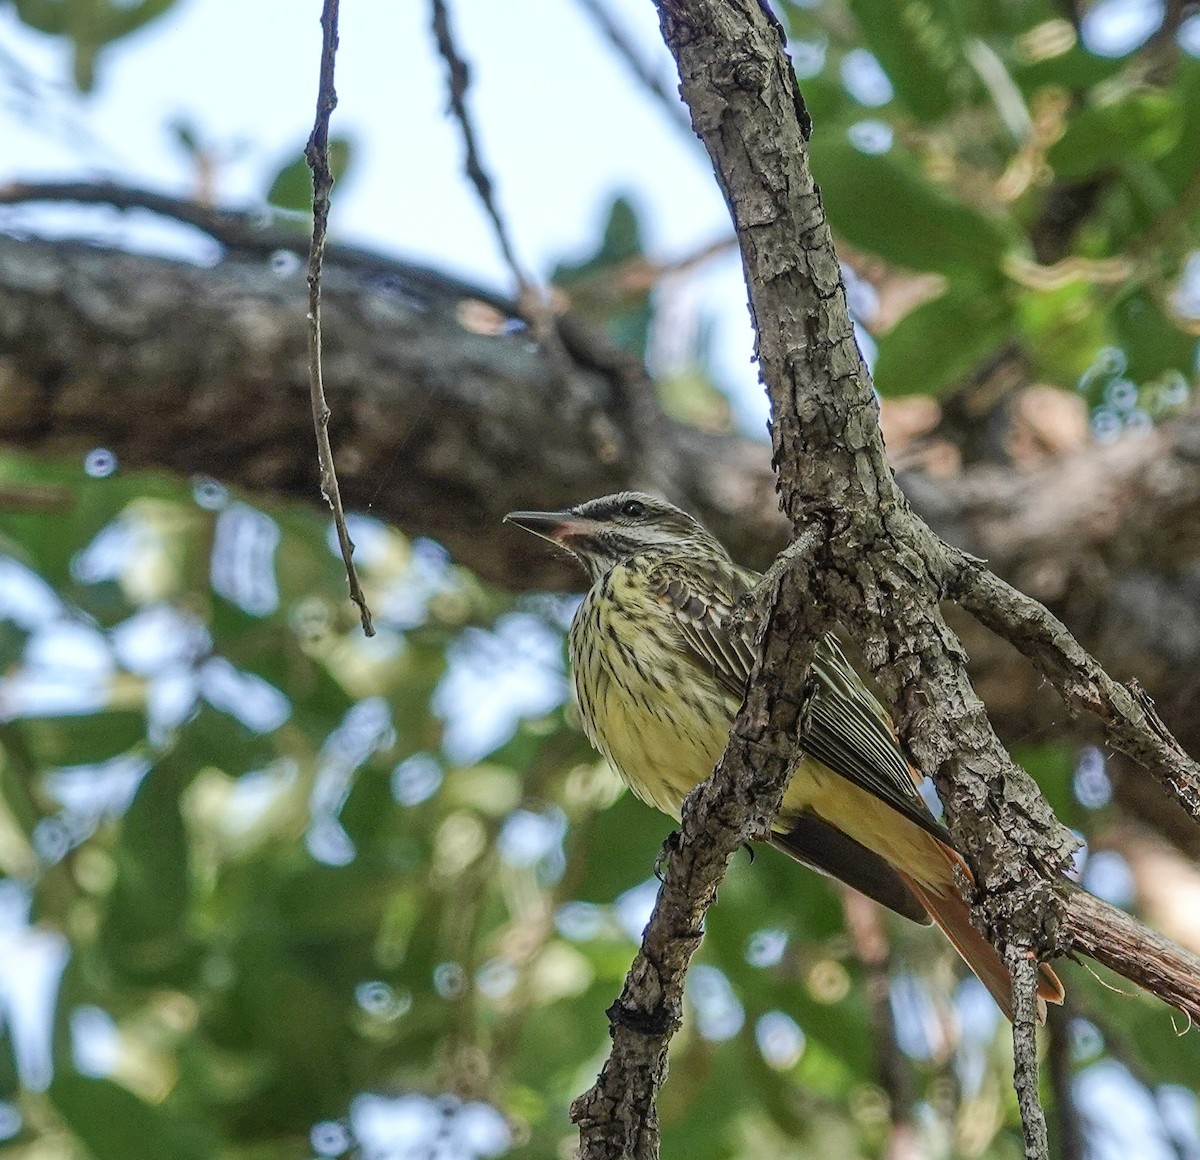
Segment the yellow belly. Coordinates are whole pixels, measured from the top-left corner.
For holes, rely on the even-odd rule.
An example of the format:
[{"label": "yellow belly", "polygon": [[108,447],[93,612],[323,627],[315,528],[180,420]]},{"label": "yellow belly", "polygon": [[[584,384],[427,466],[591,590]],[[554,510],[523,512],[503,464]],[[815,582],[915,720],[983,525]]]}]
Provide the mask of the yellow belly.
[{"label": "yellow belly", "polygon": [[[593,591],[579,611],[569,642],[576,693],[586,734],[640,799],[678,820],[685,796],[711,774],[725,747],[738,704],[714,679],[689,660],[669,618],[655,605],[634,606],[633,615],[615,613],[613,601],[599,600]],[[862,788],[815,760],[803,757],[794,769],[774,828],[783,831],[798,814],[815,814],[926,886],[944,883],[953,876],[939,843],[924,830]],[[589,632],[578,631],[582,619],[596,617]],[[620,607],[628,611],[631,599],[626,593]]]}]

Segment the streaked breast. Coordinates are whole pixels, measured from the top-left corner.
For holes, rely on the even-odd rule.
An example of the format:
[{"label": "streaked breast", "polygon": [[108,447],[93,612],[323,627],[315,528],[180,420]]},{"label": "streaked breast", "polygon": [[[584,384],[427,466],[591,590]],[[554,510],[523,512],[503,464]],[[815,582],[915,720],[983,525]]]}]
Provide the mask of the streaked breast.
[{"label": "streaked breast", "polygon": [[670,614],[645,590],[636,571],[619,566],[590,591],[575,616],[569,641],[575,689],[585,730],[593,745],[611,762],[639,798],[677,819],[686,793],[708,777],[721,754],[737,707],[712,679],[690,661]]}]

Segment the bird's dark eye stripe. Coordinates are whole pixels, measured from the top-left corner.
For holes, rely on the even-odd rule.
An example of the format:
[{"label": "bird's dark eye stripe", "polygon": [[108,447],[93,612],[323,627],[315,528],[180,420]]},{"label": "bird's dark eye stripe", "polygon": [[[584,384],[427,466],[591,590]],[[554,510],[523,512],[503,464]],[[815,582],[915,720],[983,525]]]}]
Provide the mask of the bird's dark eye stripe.
[{"label": "bird's dark eye stripe", "polygon": [[640,518],[646,514],[646,509],[644,504],[636,500],[632,500],[624,503],[619,510],[621,515],[630,518]]}]

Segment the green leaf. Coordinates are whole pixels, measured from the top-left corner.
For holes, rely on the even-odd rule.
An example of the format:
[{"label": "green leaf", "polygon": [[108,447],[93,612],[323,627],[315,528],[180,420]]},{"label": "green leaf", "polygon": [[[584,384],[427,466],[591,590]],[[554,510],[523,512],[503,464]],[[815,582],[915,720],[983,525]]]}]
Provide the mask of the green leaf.
[{"label": "green leaf", "polygon": [[109,1080],[59,1073],[49,1088],[49,1098],[67,1124],[95,1160],[202,1160],[216,1154],[194,1135],[184,1130],[160,1109],[144,1102],[127,1089]]},{"label": "green leaf", "polygon": [[866,46],[874,53],[890,79],[897,97],[919,120],[932,121],[941,118],[969,99],[975,83],[964,49],[964,30],[961,24],[959,8],[948,0],[850,0],[849,6],[856,18]]},{"label": "green leaf", "polygon": [[1153,379],[1167,371],[1177,371],[1189,378],[1196,363],[1197,339],[1180,328],[1165,315],[1154,300],[1144,291],[1139,290],[1129,295],[1117,304],[1111,315],[1119,346],[1125,351],[1128,362],[1127,376],[1139,384]]},{"label": "green leaf", "polygon": [[1182,123],[1180,107],[1170,96],[1156,92],[1133,92],[1113,103],[1085,108],[1071,120],[1064,134],[1049,150],[1047,159],[1060,179],[1077,180],[1136,159],[1153,159],[1167,155],[1179,139]]},{"label": "green leaf", "polygon": [[911,311],[880,339],[873,372],[876,388],[884,398],[916,393],[936,394],[957,382],[1009,336],[1013,321],[1013,308],[1007,296],[965,284],[954,284],[943,294]]},{"label": "green leaf", "polygon": [[[312,190],[311,175],[306,159],[302,156],[281,168],[270,185],[266,200],[271,204],[283,209],[301,213],[310,213],[312,206]],[[346,175],[352,159],[352,146],[350,140],[344,137],[331,137],[329,141],[329,157],[330,169],[336,182]]]},{"label": "green leaf", "polygon": [[929,180],[914,157],[897,144],[884,154],[867,155],[853,145],[843,127],[830,126],[823,132],[815,132],[811,142],[812,164],[831,225],[852,243],[904,268],[953,274],[972,273],[980,282],[995,279],[1003,256],[1013,243],[1006,226],[956,200]]},{"label": "green leaf", "polygon": [[117,873],[103,929],[103,943],[114,966],[138,979],[157,979],[170,976],[188,961],[192,947],[185,931],[191,891],[188,837],[181,812],[180,797],[196,767],[171,753],[159,761],[145,776],[123,820],[115,855]]},{"label": "green leaf", "polygon": [[29,748],[40,768],[82,765],[102,762],[127,751],[144,740],[146,729],[144,713],[133,710],[110,710],[93,714],[29,719],[22,722],[22,729],[28,741]]}]

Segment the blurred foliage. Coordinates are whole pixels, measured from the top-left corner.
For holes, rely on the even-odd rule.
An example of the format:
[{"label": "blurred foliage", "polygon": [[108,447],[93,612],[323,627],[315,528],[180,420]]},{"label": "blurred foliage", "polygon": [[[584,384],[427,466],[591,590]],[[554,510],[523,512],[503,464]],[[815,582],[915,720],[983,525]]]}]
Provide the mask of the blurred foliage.
[{"label": "blurred foliage", "polygon": [[[571,607],[554,598],[513,603],[453,566],[438,547],[364,519],[353,529],[379,636],[362,638],[323,517],[231,495],[211,481],[127,475],[100,449],[82,463],[0,459],[6,496],[31,488],[29,508],[0,511],[0,1133],[0,1153],[23,1157],[198,1158],[566,1156],[573,1138],[565,1108],[592,1079],[608,1045],[605,1009],[617,992],[653,892],[652,863],[669,824],[631,799],[581,739],[565,696],[562,632]],[[1200,62],[1168,32],[1122,54],[1099,55],[1049,0],[828,0],[780,4],[814,123],[813,162],[835,230],[880,290],[910,301],[877,335],[877,383],[884,394],[947,391],[1003,347],[1017,344],[1034,376],[1085,396],[1101,438],[1174,413],[1194,390],[1198,293],[1183,293],[1200,223]],[[835,890],[769,851],[736,863],[711,918],[662,1099],[665,1156],[719,1160],[885,1155],[891,1142],[864,978]],[[892,1001],[923,1156],[1018,1157],[1021,1151],[999,1016],[938,934],[888,918]],[[648,262],[634,205],[618,197],[590,255],[557,268],[559,290],[616,344],[653,362],[673,413],[717,427],[729,417],[714,383],[702,324],[685,356],[655,353],[671,296],[669,272]],[[1119,1099],[1177,1097],[1196,1082],[1195,1035],[1177,1036],[1164,1007],[1066,967],[1076,1013],[1067,1050],[1078,1077],[1117,1067]],[[80,88],[89,87],[98,50],[171,6],[163,1],[15,0],[27,24],[71,39]],[[1054,742],[1018,752],[1062,817],[1090,839],[1108,825],[1110,791],[1100,756]],[[280,171],[269,199],[306,210],[309,177],[298,162]],[[194,152],[201,136],[184,125],[178,141]]]}]

